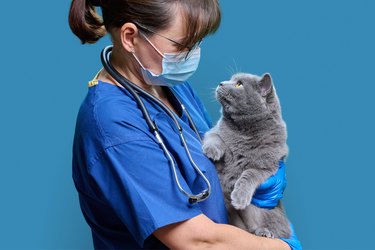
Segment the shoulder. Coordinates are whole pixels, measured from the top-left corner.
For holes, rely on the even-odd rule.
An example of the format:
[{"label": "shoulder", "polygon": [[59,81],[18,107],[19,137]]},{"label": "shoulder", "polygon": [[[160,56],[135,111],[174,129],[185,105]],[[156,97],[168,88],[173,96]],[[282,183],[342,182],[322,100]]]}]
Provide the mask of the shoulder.
[{"label": "shoulder", "polygon": [[123,143],[129,140],[141,139],[149,136],[147,125],[142,118],[142,114],[138,108],[133,98],[128,95],[124,94],[122,90],[117,86],[102,82],[97,85],[90,87],[88,93],[81,106],[77,119],[76,131],[89,140],[96,140],[102,149],[118,144]]}]

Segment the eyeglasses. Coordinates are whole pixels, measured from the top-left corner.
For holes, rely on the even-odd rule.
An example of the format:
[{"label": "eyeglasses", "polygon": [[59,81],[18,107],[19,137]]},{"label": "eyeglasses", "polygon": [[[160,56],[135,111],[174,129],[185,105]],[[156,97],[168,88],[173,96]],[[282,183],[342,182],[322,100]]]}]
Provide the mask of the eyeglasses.
[{"label": "eyeglasses", "polygon": [[[203,40],[200,40],[197,42],[192,46],[186,47],[188,49],[187,52],[185,51],[180,52],[176,57],[176,59],[180,59],[180,58],[184,57],[184,61],[185,60],[189,59],[192,54],[191,52],[198,48],[201,44]],[[147,28],[137,23],[135,23],[137,27],[141,29],[142,30],[147,31],[151,33],[161,37],[181,47],[184,47],[184,45],[176,41],[165,36]]]}]

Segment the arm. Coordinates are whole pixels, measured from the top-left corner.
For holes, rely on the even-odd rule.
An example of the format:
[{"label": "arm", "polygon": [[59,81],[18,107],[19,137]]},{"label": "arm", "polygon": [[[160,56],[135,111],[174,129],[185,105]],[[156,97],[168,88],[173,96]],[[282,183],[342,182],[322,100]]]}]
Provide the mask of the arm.
[{"label": "arm", "polygon": [[181,222],[173,224],[160,228],[154,232],[154,235],[170,249],[249,249],[253,249],[257,250],[266,249],[281,249],[290,250],[290,247],[284,241],[277,239],[272,239],[256,236],[234,226],[223,224],[216,224],[203,214],[201,214],[191,219]]}]

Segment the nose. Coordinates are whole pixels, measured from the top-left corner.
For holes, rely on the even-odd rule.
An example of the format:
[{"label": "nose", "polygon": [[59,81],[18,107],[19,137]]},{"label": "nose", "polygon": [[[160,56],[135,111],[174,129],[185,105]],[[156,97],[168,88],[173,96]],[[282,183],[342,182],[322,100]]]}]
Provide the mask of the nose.
[{"label": "nose", "polygon": [[219,87],[223,87],[225,85],[230,83],[230,81],[223,81],[219,83]]}]

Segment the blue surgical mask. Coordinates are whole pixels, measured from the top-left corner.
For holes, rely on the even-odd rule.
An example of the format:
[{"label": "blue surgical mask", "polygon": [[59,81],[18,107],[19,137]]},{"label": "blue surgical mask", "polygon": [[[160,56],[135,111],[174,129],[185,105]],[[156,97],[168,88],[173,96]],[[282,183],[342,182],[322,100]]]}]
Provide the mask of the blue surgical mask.
[{"label": "blue surgical mask", "polygon": [[138,63],[141,67],[141,71],[143,78],[146,83],[150,85],[167,86],[172,87],[176,85],[184,83],[190,76],[192,76],[198,67],[200,59],[200,47],[198,47],[189,52],[188,58],[186,58],[188,51],[179,53],[161,53],[149,39],[144,35],[143,35],[146,40],[162,57],[162,72],[159,74],[155,74],[149,70],[145,68],[137,57],[134,52],[132,53]]}]

